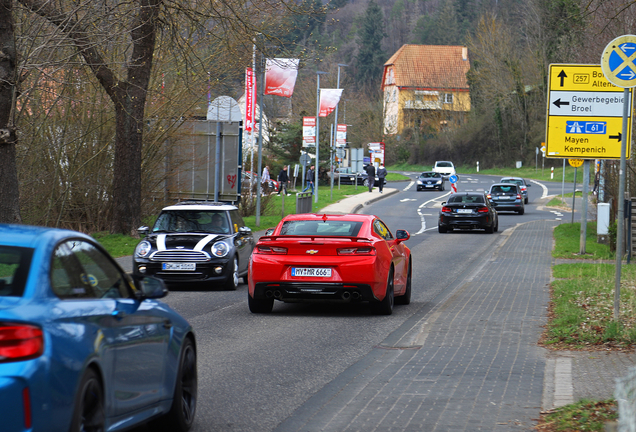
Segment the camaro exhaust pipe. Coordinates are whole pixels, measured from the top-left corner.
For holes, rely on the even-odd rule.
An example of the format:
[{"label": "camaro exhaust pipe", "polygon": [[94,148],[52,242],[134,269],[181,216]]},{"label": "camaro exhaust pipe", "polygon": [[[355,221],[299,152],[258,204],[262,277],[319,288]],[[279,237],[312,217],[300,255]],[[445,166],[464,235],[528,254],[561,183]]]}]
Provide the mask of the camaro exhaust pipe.
[{"label": "camaro exhaust pipe", "polygon": [[282,294],[281,291],[276,290],[273,294],[275,299],[280,299],[282,298]]},{"label": "camaro exhaust pipe", "polygon": [[361,296],[359,292],[354,291],[352,294],[352,298],[355,300],[359,299]]},{"label": "camaro exhaust pipe", "polygon": [[348,291],[344,291],[342,294],[342,299],[345,300],[349,300],[351,297],[351,293]]},{"label": "camaro exhaust pipe", "polygon": [[269,298],[273,297],[273,291],[269,290],[268,289],[265,293],[265,295],[268,299]]}]

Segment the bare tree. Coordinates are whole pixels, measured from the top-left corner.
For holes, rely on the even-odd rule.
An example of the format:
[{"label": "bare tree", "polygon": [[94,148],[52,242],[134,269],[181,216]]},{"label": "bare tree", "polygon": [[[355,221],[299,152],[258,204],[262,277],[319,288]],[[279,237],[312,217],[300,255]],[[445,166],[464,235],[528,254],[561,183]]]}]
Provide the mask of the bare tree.
[{"label": "bare tree", "polygon": [[0,186],[0,222],[9,223],[17,223],[21,222],[19,207],[19,199],[18,180],[16,162],[16,148],[17,136],[14,122],[16,81],[16,66],[17,62],[15,45],[13,19],[13,0],[0,0]]}]

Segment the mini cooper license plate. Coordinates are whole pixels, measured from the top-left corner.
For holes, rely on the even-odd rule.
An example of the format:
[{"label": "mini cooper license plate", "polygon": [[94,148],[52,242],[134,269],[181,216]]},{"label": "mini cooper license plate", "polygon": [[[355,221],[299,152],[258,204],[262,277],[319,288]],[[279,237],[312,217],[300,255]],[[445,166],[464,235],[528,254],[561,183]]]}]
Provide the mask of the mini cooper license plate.
[{"label": "mini cooper license plate", "polygon": [[194,271],[196,268],[196,263],[172,263],[166,262],[168,263],[162,263],[162,269],[165,270],[188,271]]},{"label": "mini cooper license plate", "polygon": [[331,277],[332,273],[332,268],[291,268],[291,275],[294,277]]}]

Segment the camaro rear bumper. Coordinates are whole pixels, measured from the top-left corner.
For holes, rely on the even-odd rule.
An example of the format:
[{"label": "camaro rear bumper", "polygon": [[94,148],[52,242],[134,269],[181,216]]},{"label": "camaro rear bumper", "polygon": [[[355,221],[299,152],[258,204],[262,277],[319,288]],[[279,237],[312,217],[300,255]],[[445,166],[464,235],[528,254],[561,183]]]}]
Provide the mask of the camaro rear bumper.
[{"label": "camaro rear bumper", "polygon": [[272,298],[286,302],[321,301],[340,301],[344,302],[371,301],[377,300],[370,285],[356,283],[302,282],[262,282],[255,285],[253,298],[258,299],[270,299]]}]

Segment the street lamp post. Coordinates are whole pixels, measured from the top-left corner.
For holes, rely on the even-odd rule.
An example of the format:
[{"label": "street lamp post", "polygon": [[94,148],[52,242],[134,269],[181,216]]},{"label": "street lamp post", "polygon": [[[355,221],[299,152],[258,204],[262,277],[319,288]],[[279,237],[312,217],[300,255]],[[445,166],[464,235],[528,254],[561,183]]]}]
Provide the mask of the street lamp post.
[{"label": "street lamp post", "polygon": [[[331,197],[333,201],[333,195],[334,173],[334,169],[333,164],[334,166],[333,155],[334,147],[337,147],[337,141],[333,135],[337,136],[338,116],[338,104],[336,104],[335,109],[335,114],[334,127],[332,130],[332,145],[330,158],[331,178]],[[340,68],[349,66],[345,64],[338,64],[337,85],[336,89],[340,89]]]},{"label": "street lamp post", "polygon": [[319,124],[320,102],[320,74],[328,74],[328,72],[316,71],[317,77],[317,99],[316,122],[316,167],[315,176],[314,199],[314,203],[318,203],[318,192],[319,170]]}]

